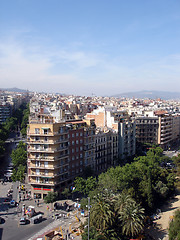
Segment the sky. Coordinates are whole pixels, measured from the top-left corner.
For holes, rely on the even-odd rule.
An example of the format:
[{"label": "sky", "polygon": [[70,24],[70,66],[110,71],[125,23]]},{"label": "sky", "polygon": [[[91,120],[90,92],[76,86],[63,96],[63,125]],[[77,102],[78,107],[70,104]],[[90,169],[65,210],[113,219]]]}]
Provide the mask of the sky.
[{"label": "sky", "polygon": [[28,0],[0,0],[0,88],[8,88],[15,87],[32,91],[92,96],[92,95],[103,96],[109,96],[121,93],[145,90],[171,91],[180,92],[180,0],[152,0],[148,1],[142,0]]}]

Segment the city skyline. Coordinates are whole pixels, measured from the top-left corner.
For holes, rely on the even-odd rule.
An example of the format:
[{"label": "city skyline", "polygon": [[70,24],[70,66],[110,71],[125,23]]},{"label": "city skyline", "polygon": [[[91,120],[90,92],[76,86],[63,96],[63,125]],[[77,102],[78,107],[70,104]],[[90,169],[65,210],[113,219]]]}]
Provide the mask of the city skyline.
[{"label": "city skyline", "polygon": [[49,1],[30,1],[15,0],[11,1],[1,2],[0,23],[0,83],[2,88],[15,87],[27,89],[31,91],[57,92],[69,94],[84,95],[113,95],[125,92],[148,90],[153,90],[172,91],[177,92],[180,86],[179,76],[180,70],[180,49],[179,45],[180,35],[179,27],[180,19],[179,9],[180,5],[178,1],[158,1],[145,2],[141,0],[137,2],[131,1],[127,2],[115,0],[113,1],[92,1],[88,2],[80,1],[59,1],[55,0],[50,3]]}]

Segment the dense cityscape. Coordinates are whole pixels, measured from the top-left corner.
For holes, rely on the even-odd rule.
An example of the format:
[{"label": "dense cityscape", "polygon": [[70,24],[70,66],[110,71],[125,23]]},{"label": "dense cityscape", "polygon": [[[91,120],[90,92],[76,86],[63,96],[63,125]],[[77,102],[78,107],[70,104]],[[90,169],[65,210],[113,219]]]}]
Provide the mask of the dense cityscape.
[{"label": "dense cityscape", "polygon": [[180,0],[127,1],[119,0],[67,0],[7,0],[0,2],[0,240],[180,240],[180,64]]},{"label": "dense cityscape", "polygon": [[[1,222],[15,221],[18,225],[30,225],[37,222],[39,227],[32,230],[31,234],[27,231],[28,235],[23,238],[20,231],[17,236],[20,239],[44,239],[56,239],[48,238],[56,228],[59,239],[82,239],[101,239],[110,239],[114,236],[108,230],[114,232],[115,239],[127,239],[134,237],[141,239],[154,239],[158,236],[165,236],[161,233],[156,235],[150,228],[156,228],[155,221],[160,221],[162,204],[176,194],[176,187],[179,186],[175,176],[179,173],[179,158],[178,154],[180,134],[180,100],[174,100],[103,97],[93,96],[91,97],[27,92],[16,92],[0,91],[1,147],[1,180],[3,188],[1,194]],[[122,221],[118,207],[124,197],[127,204],[136,208],[138,221],[132,220],[134,226],[131,230],[125,227],[121,231]],[[108,210],[117,215],[116,225],[106,221]],[[98,208],[100,201],[105,209],[103,214]],[[87,233],[85,227],[87,219],[91,220]],[[4,229],[4,239],[13,239],[7,237],[6,229]],[[91,202],[92,209],[89,208],[88,198]],[[113,199],[112,203],[108,203],[109,199]],[[169,219],[166,219],[166,224],[169,224]],[[7,217],[11,213],[13,218]],[[74,223],[70,222],[74,219]]]}]

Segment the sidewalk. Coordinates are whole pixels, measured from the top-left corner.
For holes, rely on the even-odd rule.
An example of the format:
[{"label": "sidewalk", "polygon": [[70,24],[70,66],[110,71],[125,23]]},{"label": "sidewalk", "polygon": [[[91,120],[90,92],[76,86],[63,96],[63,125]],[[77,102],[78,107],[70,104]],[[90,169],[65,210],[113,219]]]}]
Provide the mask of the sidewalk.
[{"label": "sidewalk", "polygon": [[[58,213],[62,215],[62,217],[56,220],[55,220],[50,224],[44,228],[39,231],[36,235],[28,239],[29,240],[35,240],[39,238],[45,239],[43,237],[43,236],[56,228],[62,227],[63,235],[65,236],[68,230],[69,233],[72,232],[70,231],[79,227],[81,222],[78,222],[76,217],[77,213],[77,208],[73,211],[67,212],[61,209],[62,210],[55,210],[54,212],[54,203],[52,204],[47,204],[43,202],[45,201],[40,199],[38,204],[38,199],[33,199],[31,200],[27,200],[21,201],[21,204],[25,204],[25,207],[32,206],[34,206],[37,214],[38,212],[42,213],[44,218],[54,218],[55,214],[59,214]],[[59,201],[55,201],[61,205],[63,205],[65,201],[68,205],[72,205],[75,203],[71,200],[57,200]],[[74,240],[81,240],[81,236],[77,236],[75,233],[71,233],[70,235],[74,237]],[[29,189],[27,184],[23,184],[27,190],[28,191]],[[78,216],[79,219],[83,220],[83,217]]]}]

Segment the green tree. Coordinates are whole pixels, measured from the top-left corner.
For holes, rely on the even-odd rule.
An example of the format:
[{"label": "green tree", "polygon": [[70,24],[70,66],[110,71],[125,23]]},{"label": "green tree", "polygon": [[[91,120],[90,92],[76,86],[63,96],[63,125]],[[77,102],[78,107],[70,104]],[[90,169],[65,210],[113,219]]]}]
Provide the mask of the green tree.
[{"label": "green tree", "polygon": [[180,240],[180,210],[177,210],[175,213],[173,221],[170,223],[169,228],[169,240]]},{"label": "green tree", "polygon": [[113,211],[110,199],[103,195],[104,194],[100,194],[95,197],[95,202],[92,207],[91,209],[90,220],[91,225],[95,226],[100,232],[102,232],[106,229],[111,225],[112,225],[113,219],[114,221],[113,215]]},{"label": "green tree", "polygon": [[13,168],[13,173],[11,177],[11,178],[13,181],[14,182],[18,181],[23,182],[25,177],[26,168],[27,167],[22,165],[22,164],[20,164],[17,169],[18,170],[14,169]]},{"label": "green tree", "polygon": [[[91,226],[89,230],[89,240],[106,240],[106,239],[103,235],[99,233],[95,227]],[[82,235],[82,240],[88,240],[88,229],[86,224],[86,227]]]},{"label": "green tree", "polygon": [[24,167],[26,165],[27,159],[27,153],[25,149],[26,145],[23,143],[19,143],[18,148],[12,151],[12,152],[11,156],[13,164],[15,168],[19,168],[18,167],[21,163]]},{"label": "green tree", "polygon": [[65,188],[62,192],[62,193],[67,199],[71,194],[71,193],[69,189],[70,188]]},{"label": "green tree", "polygon": [[75,190],[73,191],[77,191],[81,193],[84,193],[85,189],[86,185],[85,187],[86,181],[84,178],[80,177],[76,177],[76,179],[74,181],[75,186]]},{"label": "green tree", "polygon": [[75,186],[75,191],[77,191],[86,195],[88,195],[90,191],[91,191],[96,188],[97,184],[96,178],[90,177],[87,178],[87,180],[81,177],[77,177],[74,182]]},{"label": "green tree", "polygon": [[47,192],[49,193],[45,196],[44,201],[46,203],[52,203],[56,201],[57,199],[57,193],[55,192]]},{"label": "green tree", "polygon": [[151,182],[151,170],[149,166],[148,170],[148,174],[147,172],[148,177],[148,181],[147,192],[147,202],[150,209],[152,209],[154,204],[153,197],[152,180]]},{"label": "green tree", "polygon": [[122,230],[123,234],[128,235],[126,236],[133,237],[138,235],[143,229],[144,211],[144,210],[138,203],[137,205],[135,201],[130,202],[132,203],[126,205],[126,206],[120,214],[120,217],[119,217],[122,222]]},{"label": "green tree", "polygon": [[0,156],[4,154],[5,151],[4,142],[3,140],[0,140]]}]

